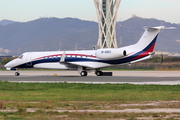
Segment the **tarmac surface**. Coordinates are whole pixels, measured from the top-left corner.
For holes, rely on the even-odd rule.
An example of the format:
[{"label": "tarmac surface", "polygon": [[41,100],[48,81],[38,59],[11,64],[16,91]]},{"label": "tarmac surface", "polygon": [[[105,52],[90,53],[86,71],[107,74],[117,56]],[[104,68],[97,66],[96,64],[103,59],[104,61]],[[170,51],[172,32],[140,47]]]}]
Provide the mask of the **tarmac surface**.
[{"label": "tarmac surface", "polygon": [[78,83],[98,83],[96,84],[102,83],[100,84],[107,83],[121,83],[140,84],[164,84],[173,85],[180,84],[180,71],[111,71],[113,72],[113,76],[97,76],[93,73],[89,73],[88,76],[84,77],[82,77],[79,75],[78,75],[77,71],[20,71],[21,76],[15,76],[14,73],[16,72],[12,71],[0,71],[0,79],[1,81],[18,82],[59,82]]}]

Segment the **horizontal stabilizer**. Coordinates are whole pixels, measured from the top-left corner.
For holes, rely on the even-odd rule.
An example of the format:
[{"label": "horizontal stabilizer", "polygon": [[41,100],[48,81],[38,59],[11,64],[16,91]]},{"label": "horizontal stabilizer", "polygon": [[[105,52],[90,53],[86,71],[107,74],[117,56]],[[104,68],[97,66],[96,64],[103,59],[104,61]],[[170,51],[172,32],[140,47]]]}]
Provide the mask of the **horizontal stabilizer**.
[{"label": "horizontal stabilizer", "polygon": [[168,27],[162,26],[158,26],[156,27],[144,27],[142,28],[147,29],[158,30],[165,29],[176,29],[176,27]]},{"label": "horizontal stabilizer", "polygon": [[176,29],[176,27],[166,27],[163,29]]},{"label": "horizontal stabilizer", "polygon": [[148,59],[152,57],[152,55],[148,55],[150,56],[147,56],[143,58],[136,60],[130,62],[131,64],[134,63]]}]

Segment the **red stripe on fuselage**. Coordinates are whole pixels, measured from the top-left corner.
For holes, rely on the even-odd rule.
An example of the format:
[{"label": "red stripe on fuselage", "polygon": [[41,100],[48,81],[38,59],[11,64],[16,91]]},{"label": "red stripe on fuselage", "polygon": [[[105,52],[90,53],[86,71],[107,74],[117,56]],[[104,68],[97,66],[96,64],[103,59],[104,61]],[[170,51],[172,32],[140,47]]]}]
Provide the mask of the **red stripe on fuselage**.
[{"label": "red stripe on fuselage", "polygon": [[96,58],[96,56],[89,55],[79,54],[66,54],[67,57],[67,55],[74,56],[84,56],[87,57],[85,56],[90,57]]},{"label": "red stripe on fuselage", "polygon": [[[50,57],[56,57],[64,55],[62,54],[56,54],[58,55],[54,55],[44,56],[39,58],[33,59],[33,61],[36,60],[38,60]],[[67,56],[84,56],[87,57],[85,56],[90,57],[96,58],[96,56],[89,55],[81,54],[64,54]]]}]

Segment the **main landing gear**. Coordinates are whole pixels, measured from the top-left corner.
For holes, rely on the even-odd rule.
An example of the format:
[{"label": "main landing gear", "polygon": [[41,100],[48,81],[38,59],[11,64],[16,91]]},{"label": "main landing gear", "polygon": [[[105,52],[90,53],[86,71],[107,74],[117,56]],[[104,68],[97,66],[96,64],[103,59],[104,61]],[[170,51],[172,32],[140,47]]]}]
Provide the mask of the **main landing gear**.
[{"label": "main landing gear", "polygon": [[[90,73],[91,71],[94,72],[94,70],[88,70],[84,67],[80,66],[78,68],[78,73],[82,76],[87,76],[89,71]],[[103,74],[103,72],[98,69],[97,70],[96,68],[95,73],[97,76],[102,76]],[[88,71],[88,72],[87,73],[87,71]]]},{"label": "main landing gear", "polygon": [[103,72],[101,71],[97,71],[94,73],[98,76],[102,76],[103,74]]},{"label": "main landing gear", "polygon": [[[88,74],[88,72],[87,71],[83,71],[79,74],[82,76],[87,76]],[[94,73],[98,76],[102,76],[103,74],[103,72],[101,71],[97,71]]]},{"label": "main landing gear", "polygon": [[88,75],[87,71],[83,71],[79,74],[82,76],[87,76]]}]

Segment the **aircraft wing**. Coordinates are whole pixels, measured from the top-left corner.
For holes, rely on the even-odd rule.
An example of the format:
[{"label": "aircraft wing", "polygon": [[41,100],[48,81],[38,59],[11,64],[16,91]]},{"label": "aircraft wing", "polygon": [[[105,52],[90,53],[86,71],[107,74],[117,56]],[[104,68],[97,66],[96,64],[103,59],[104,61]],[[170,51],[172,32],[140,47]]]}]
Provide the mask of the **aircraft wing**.
[{"label": "aircraft wing", "polygon": [[[67,62],[65,59],[66,56],[65,55],[66,51],[64,51],[62,56],[59,62],[59,63],[63,64],[68,67],[70,68],[74,68],[80,66],[90,68],[97,68],[97,63],[95,62]],[[98,64],[99,64],[99,63],[98,62]]]},{"label": "aircraft wing", "polygon": [[66,65],[66,66],[71,68],[74,67],[80,66],[88,68],[96,69],[97,68],[102,68],[110,65],[106,63],[96,62],[64,62],[60,64],[62,64]]},{"label": "aircraft wing", "polygon": [[85,67],[88,68],[96,69],[97,68],[101,68],[105,67],[110,66],[110,64],[99,62],[94,61],[90,61],[78,62],[80,61],[76,62],[78,61],[73,62],[69,62],[65,60],[66,55],[64,54],[67,52],[64,51],[62,56],[59,62],[59,63],[63,64],[68,67],[71,68],[75,68],[79,66]]},{"label": "aircraft wing", "polygon": [[96,67],[92,65],[87,63],[88,62],[63,62],[65,63],[62,63],[68,67],[70,67],[75,66],[73,67],[77,66],[80,66],[89,68],[93,68]]}]

